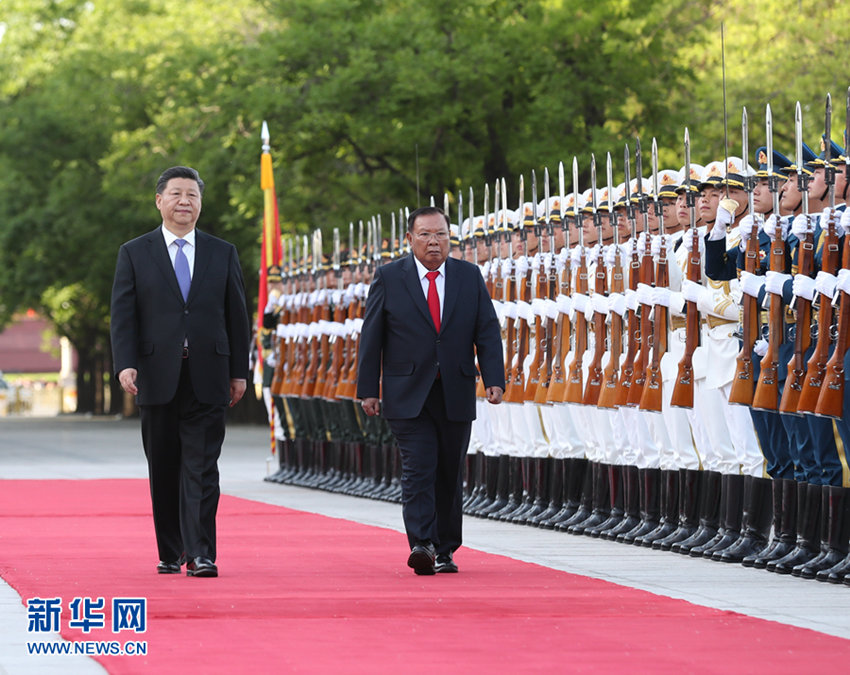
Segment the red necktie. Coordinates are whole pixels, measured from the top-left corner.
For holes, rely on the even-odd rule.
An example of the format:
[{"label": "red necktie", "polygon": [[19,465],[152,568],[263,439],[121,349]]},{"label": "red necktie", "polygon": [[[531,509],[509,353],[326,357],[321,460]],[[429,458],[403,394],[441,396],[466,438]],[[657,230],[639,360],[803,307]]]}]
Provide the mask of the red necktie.
[{"label": "red necktie", "polygon": [[440,304],[436,284],[436,277],[439,276],[439,270],[429,271],[425,276],[429,280],[429,284],[427,298],[428,307],[437,332],[439,334],[441,322],[440,321]]}]

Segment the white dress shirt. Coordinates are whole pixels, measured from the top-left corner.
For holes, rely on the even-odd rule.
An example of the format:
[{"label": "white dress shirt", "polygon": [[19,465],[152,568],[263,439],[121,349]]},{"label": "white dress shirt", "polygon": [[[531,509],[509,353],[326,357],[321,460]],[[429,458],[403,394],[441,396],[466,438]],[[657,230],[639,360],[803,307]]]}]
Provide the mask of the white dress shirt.
[{"label": "white dress shirt", "polygon": [[[195,230],[193,229],[182,238],[187,242],[183,247],[183,251],[187,259],[191,279],[193,276],[195,253]],[[165,227],[163,223],[161,228],[165,241],[168,253],[173,267],[175,262],[176,254],[179,249],[178,245],[174,243],[179,238]]]},{"label": "white dress shirt", "polygon": [[[437,270],[440,274],[435,278],[440,307],[440,319],[442,319],[444,303],[445,277],[445,260]],[[430,282],[426,275],[429,271],[416,257],[411,254],[415,262],[425,298],[427,303],[428,291]]]}]

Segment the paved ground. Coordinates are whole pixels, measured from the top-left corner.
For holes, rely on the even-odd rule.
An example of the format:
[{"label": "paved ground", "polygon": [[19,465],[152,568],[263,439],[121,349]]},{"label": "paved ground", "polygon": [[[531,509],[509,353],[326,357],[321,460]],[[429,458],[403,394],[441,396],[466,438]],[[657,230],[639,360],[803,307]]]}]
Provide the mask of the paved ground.
[{"label": "paved ground", "polygon": [[[587,538],[473,518],[465,518],[464,545],[569,572],[602,579],[699,604],[799,626],[850,639],[850,588],[771,574],[767,572]],[[0,479],[49,479],[146,478],[138,421],[66,417],[43,419],[0,419]],[[398,505],[263,482],[268,469],[269,429],[262,427],[230,426],[220,464],[223,493],[402,531],[401,510]],[[22,655],[27,617],[19,596],[0,580],[0,673],[33,673],[32,658]],[[103,672],[95,662],[82,658],[72,665],[67,656],[51,662],[48,657],[38,656],[38,672]],[[404,540],[400,537],[398,560],[387,561],[388,565],[405,566]]]}]

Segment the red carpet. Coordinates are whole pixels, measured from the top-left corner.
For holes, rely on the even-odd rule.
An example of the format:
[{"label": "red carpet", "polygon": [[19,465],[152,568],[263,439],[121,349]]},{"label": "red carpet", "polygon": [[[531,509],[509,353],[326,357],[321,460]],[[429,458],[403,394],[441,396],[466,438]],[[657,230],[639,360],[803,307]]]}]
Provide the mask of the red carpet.
[{"label": "red carpet", "polygon": [[[776,623],[707,608],[466,548],[456,555],[462,574],[418,577],[405,567],[405,539],[396,532],[224,496],[219,510],[219,579],[198,579],[154,574],[155,554],[147,484],[138,480],[0,481],[0,575],[26,598],[63,598],[62,634],[68,640],[148,640],[148,655],[97,657],[111,673],[203,671],[211,673],[320,672],[372,673],[389,672],[591,672],[714,673],[747,672],[796,673],[830,669],[843,672],[850,661],[850,641]],[[105,628],[87,634],[67,627],[70,601],[76,596],[97,598],[147,597],[147,634],[111,633],[109,610]]]}]

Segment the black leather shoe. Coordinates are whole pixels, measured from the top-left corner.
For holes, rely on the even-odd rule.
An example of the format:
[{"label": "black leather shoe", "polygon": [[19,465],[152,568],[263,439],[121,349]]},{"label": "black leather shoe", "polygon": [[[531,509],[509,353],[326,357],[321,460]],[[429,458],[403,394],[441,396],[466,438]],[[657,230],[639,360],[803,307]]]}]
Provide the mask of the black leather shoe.
[{"label": "black leather shoe", "polygon": [[157,564],[156,569],[158,574],[180,574],[181,570],[181,566],[180,562],[165,562],[161,561]]},{"label": "black leather shoe", "polygon": [[454,563],[451,553],[445,553],[436,555],[435,569],[436,573],[458,573],[458,567],[456,563]]},{"label": "black leather shoe", "polygon": [[218,571],[216,566],[210,559],[200,556],[195,558],[187,564],[187,576],[202,577],[218,577]]},{"label": "black leather shoe", "polygon": [[408,566],[412,568],[417,575],[431,575],[435,574],[435,547],[429,542],[419,542],[412,549],[407,562]]}]

